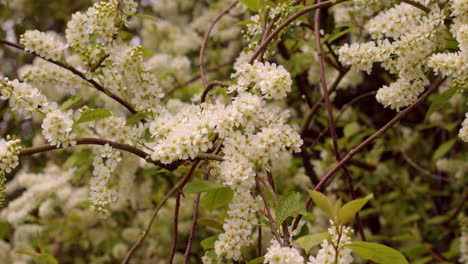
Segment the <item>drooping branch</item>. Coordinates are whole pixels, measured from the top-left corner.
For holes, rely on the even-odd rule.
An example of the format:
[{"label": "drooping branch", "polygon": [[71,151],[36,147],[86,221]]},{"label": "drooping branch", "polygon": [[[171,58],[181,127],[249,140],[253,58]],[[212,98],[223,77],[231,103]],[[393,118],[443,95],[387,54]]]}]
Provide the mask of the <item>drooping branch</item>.
[{"label": "drooping branch", "polygon": [[[230,85],[231,84],[219,81],[213,81],[209,83],[208,84],[203,92],[201,96],[201,100],[200,101],[201,103],[205,102],[207,96],[210,90],[217,86],[225,87],[229,87]],[[211,102],[214,103],[214,101]]]},{"label": "drooping branch", "polygon": [[186,175],[166,194],[162,201],[158,204],[154,210],[149,222],[148,223],[146,228],[143,233],[139,238],[133,245],[127,253],[121,264],[127,264],[130,258],[134,252],[141,244],[150,232],[152,225],[156,218],[160,210],[167,201],[175,192],[180,191],[190,178],[197,167],[200,163],[201,160],[197,159],[192,165],[190,169]]},{"label": "drooping branch", "polygon": [[[137,148],[130,145],[104,139],[96,138],[81,138],[76,140],[76,145],[104,145],[108,144],[113,148],[125,151],[131,153],[144,159],[148,162],[161,167],[172,171],[181,165],[181,161],[177,161],[173,163],[169,164],[164,164],[159,161],[152,160],[149,154]],[[19,156],[27,156],[49,151],[64,148],[51,145],[47,144],[41,146],[35,147],[25,148],[20,151]],[[202,154],[200,159],[223,161],[224,159],[220,156],[212,154]]]},{"label": "drooping branch", "polygon": [[[428,96],[434,92],[447,78],[442,78],[435,81],[423,95],[415,102],[399,113],[385,125],[348,153],[344,158],[328,171],[325,175],[315,187],[313,190],[320,191],[331,181],[333,177],[339,169],[349,161],[355,155],[361,151],[369,144],[379,137],[395,124],[405,117],[417,107],[426,100]],[[293,230],[295,230],[299,224],[299,222],[302,218],[302,215],[298,215],[294,221]],[[306,206],[308,207],[312,201],[310,197],[306,200]]]},{"label": "drooping branch", "polygon": [[[32,54],[54,64],[63,68],[71,72],[85,81],[92,85],[94,88],[110,97],[126,108],[130,112],[133,114],[137,113],[136,109],[132,105],[122,98],[106,89],[100,84],[94,80],[86,77],[85,74],[72,66],[66,63],[50,59],[46,59],[33,52]],[[22,50],[26,49],[23,45],[11,42],[6,40],[0,39],[0,43],[12,47]],[[106,57],[103,57],[103,61]]]},{"label": "drooping branch", "polygon": [[234,7],[238,2],[238,0],[234,0],[230,5],[220,12],[216,18],[211,22],[209,27],[204,36],[204,38],[201,46],[199,58],[200,76],[204,87],[206,88],[208,84],[207,82],[204,63],[205,52],[209,37],[210,34],[212,30],[218,21]]}]

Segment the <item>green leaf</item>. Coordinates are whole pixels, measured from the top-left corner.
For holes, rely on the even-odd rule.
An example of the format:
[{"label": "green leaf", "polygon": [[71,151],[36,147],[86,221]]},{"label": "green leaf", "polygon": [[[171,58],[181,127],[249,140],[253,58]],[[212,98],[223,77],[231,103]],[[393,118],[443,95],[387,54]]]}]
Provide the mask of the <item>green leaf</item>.
[{"label": "green leaf", "polygon": [[308,235],[298,238],[295,242],[303,249],[307,252],[311,249],[317,245],[319,245],[323,240],[327,240],[330,236],[328,232],[321,232],[323,233],[312,234]]},{"label": "green leaf", "polygon": [[66,111],[67,110],[74,105],[79,102],[82,98],[81,96],[74,96],[70,98],[62,104],[61,109],[62,111]]},{"label": "green leaf", "polygon": [[186,193],[201,193],[223,188],[227,188],[224,185],[205,180],[196,179],[185,185],[183,191]]},{"label": "green leaf", "polygon": [[198,224],[211,227],[216,229],[223,230],[223,224],[216,220],[211,218],[199,218],[197,221]]},{"label": "green leaf", "polygon": [[341,31],[337,31],[326,37],[324,39],[322,42],[325,42],[332,43],[336,40],[345,35],[351,32],[355,29],[354,27],[350,27]]},{"label": "green leaf", "polygon": [[204,251],[214,248],[215,243],[218,239],[218,235],[214,235],[216,236],[211,236],[202,240],[201,243],[200,243],[203,248]]},{"label": "green leaf", "polygon": [[247,264],[260,264],[264,262],[264,258],[266,257],[263,256],[261,257],[259,257],[249,261]]},{"label": "green leaf", "polygon": [[38,257],[42,254],[36,252],[25,249],[23,250],[18,250],[14,251],[18,254],[22,254],[27,255],[34,257]]},{"label": "green leaf", "polygon": [[241,26],[251,24],[256,24],[256,22],[252,20],[246,20],[238,22],[234,25]]},{"label": "green leaf", "polygon": [[297,215],[303,211],[303,206],[304,206],[300,199],[300,194],[296,192],[295,193],[291,193],[284,196],[279,199],[278,205],[276,209],[276,222],[277,226],[281,225],[288,217]]},{"label": "green leaf", "polygon": [[240,0],[238,1],[242,3],[252,10],[257,12],[261,9],[262,5],[262,0]]},{"label": "green leaf", "polygon": [[353,135],[355,135],[358,131],[359,133],[360,128],[359,124],[357,122],[353,122],[348,124],[344,127],[344,131],[343,131],[346,138],[348,138]]},{"label": "green leaf", "polygon": [[443,108],[448,102],[453,95],[457,92],[458,88],[457,86],[453,86],[438,96],[431,104],[427,113],[426,112],[425,120],[426,120],[435,112]]},{"label": "green leaf", "polygon": [[47,263],[55,264],[59,264],[59,263],[56,258],[49,254],[43,254],[39,256],[39,259]]},{"label": "green leaf", "polygon": [[454,138],[440,145],[436,150],[433,155],[432,160],[434,161],[439,159],[450,151],[457,140],[458,139]]},{"label": "green leaf", "polygon": [[146,114],[142,112],[139,112],[133,115],[129,118],[127,120],[125,125],[128,126],[130,126],[141,120],[145,119],[147,116]]},{"label": "green leaf", "polygon": [[204,195],[202,201],[202,205],[206,208],[211,211],[226,205],[230,203],[234,195],[234,193],[231,188],[227,187],[223,188],[221,188],[209,191],[208,191],[206,195]]},{"label": "green leaf", "polygon": [[82,113],[81,112],[81,117],[76,121],[74,125],[77,125],[83,123],[94,121],[96,121],[107,118],[112,116],[112,113],[106,109],[93,109],[91,110],[86,111]]},{"label": "green leaf", "polygon": [[366,196],[366,197],[354,200],[346,204],[338,210],[337,215],[337,223],[338,225],[342,225],[346,224],[349,220],[353,218],[358,211],[371,199],[374,198],[373,194],[370,194]]},{"label": "green leaf", "polygon": [[330,219],[334,219],[333,207],[329,199],[323,194],[319,192],[312,190],[308,190],[309,194],[314,202]]},{"label": "green leaf", "polygon": [[158,22],[158,19],[152,16],[143,14],[130,14],[130,16],[136,17],[148,20],[155,22]]},{"label": "green leaf", "polygon": [[399,252],[394,249],[384,245],[375,243],[365,242],[354,242],[345,246],[363,258],[371,260],[377,263],[384,264],[408,264],[408,262],[404,256]]}]

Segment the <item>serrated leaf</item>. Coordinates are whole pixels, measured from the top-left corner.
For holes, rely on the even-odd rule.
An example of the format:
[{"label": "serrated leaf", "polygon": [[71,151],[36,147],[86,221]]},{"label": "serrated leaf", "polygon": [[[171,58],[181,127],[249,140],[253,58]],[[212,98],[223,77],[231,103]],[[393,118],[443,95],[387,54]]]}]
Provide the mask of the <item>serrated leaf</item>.
[{"label": "serrated leaf", "polygon": [[207,192],[207,194],[203,196],[202,203],[203,207],[204,207],[211,211],[226,205],[230,203],[233,199],[234,193],[231,188],[227,187],[223,188],[221,188],[213,190]]},{"label": "serrated leaf", "polygon": [[320,233],[312,234],[304,236],[299,238],[295,241],[301,248],[305,250],[306,253],[311,249],[317,245],[319,245],[323,240],[327,240],[330,236],[328,232],[322,232]]},{"label": "serrated leaf", "polygon": [[435,112],[443,108],[448,102],[453,95],[457,92],[458,88],[457,86],[453,86],[439,95],[438,96],[431,104],[426,114],[425,119],[426,120]]},{"label": "serrated leaf", "polygon": [[308,190],[309,194],[314,202],[330,219],[334,219],[333,207],[329,199],[323,194],[319,192],[312,190]]},{"label": "serrated leaf", "polygon": [[79,124],[88,122],[101,120],[112,116],[112,114],[109,110],[105,109],[91,109],[93,110],[89,110],[82,113],[81,114],[80,118],[76,121],[74,125],[78,125]]},{"label": "serrated leaf", "polygon": [[183,190],[186,193],[201,193],[223,188],[227,188],[224,185],[205,180],[196,179],[186,184]]},{"label": "serrated leaf", "polygon": [[356,215],[356,214],[370,199],[374,198],[373,194],[370,194],[366,196],[366,197],[354,200],[350,202],[349,202],[339,209],[337,213],[337,224],[339,225],[343,225],[345,224]]},{"label": "serrated leaf", "polygon": [[433,155],[432,160],[434,161],[439,159],[450,151],[457,140],[457,138],[454,138],[440,145],[436,150]]},{"label": "serrated leaf", "polygon": [[211,236],[202,240],[201,243],[200,243],[203,248],[204,251],[214,248],[215,243],[218,239],[218,235],[214,235],[216,236]]},{"label": "serrated leaf", "polygon": [[252,10],[257,12],[261,9],[262,5],[262,0],[240,0],[238,1],[242,3]]},{"label": "serrated leaf", "polygon": [[276,222],[277,226],[281,225],[288,217],[297,215],[298,214],[302,211],[304,205],[303,204],[300,199],[300,194],[296,192],[297,193],[291,193],[284,196],[279,199],[278,205],[276,209]]},{"label": "serrated leaf", "polygon": [[261,257],[259,257],[249,261],[247,264],[260,264],[264,262],[265,257],[263,256]]},{"label": "serrated leaf", "polygon": [[155,22],[158,22],[158,19],[152,16],[143,14],[130,14],[130,16],[136,17],[148,20]]},{"label": "serrated leaf", "polygon": [[353,242],[344,246],[348,248],[363,258],[371,260],[377,263],[384,264],[408,264],[408,262],[402,254],[396,250],[387,246],[381,244],[366,242]]},{"label": "serrated leaf", "polygon": [[223,230],[223,224],[214,219],[210,218],[199,218],[197,221],[198,224],[201,225],[208,226],[216,229]]},{"label": "serrated leaf", "polygon": [[145,113],[139,112],[133,115],[129,118],[127,120],[125,125],[128,126],[130,126],[141,120],[145,119],[148,116]]}]

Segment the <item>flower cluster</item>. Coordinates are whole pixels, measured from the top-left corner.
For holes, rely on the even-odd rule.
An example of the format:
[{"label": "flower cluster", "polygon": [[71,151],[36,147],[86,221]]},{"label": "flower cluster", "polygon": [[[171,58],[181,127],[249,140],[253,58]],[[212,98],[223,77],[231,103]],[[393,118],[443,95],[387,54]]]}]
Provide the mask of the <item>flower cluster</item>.
[{"label": "flower cluster", "polygon": [[59,110],[54,110],[49,112],[48,112],[41,126],[42,128],[42,133],[49,143],[58,147],[65,147],[72,146],[76,145],[75,138],[76,138],[76,134],[72,132],[73,122],[71,118],[73,111],[63,112]]},{"label": "flower cluster", "polygon": [[265,254],[265,258],[263,263],[276,264],[304,264],[304,259],[300,253],[297,249],[289,247],[283,247],[274,239],[273,239],[270,246],[267,250],[267,253]]},{"label": "flower cluster", "polygon": [[18,139],[11,138],[10,136],[7,136],[7,140],[1,139],[0,140],[0,171],[6,171],[8,174],[13,169],[19,164],[18,160],[18,155],[21,149],[20,142],[22,142]]},{"label": "flower cluster", "polygon": [[16,80],[11,81],[5,78],[1,84],[0,82],[0,91],[1,95],[0,99],[5,100],[9,99],[10,106],[16,111],[22,110],[25,117],[31,117],[32,113],[36,111],[43,112],[41,113],[48,112],[56,108],[56,104],[50,103],[47,99],[38,89],[31,86],[29,84],[20,82]]},{"label": "flower cluster", "polygon": [[44,33],[37,30],[30,30],[21,35],[20,41],[25,47],[25,51],[38,54],[40,57],[57,61],[63,57],[64,51],[67,47],[65,44],[58,40],[56,36],[50,33]]},{"label": "flower cluster", "polygon": [[94,127],[96,131],[100,136],[120,143],[131,144],[137,137],[141,132],[140,127],[134,126],[125,126],[125,119],[121,117],[111,116],[111,117],[97,121]]},{"label": "flower cluster", "polygon": [[256,61],[253,64],[245,63],[236,68],[236,73],[232,76],[238,78],[238,85],[234,86],[229,89],[232,91],[242,91],[251,88],[261,91],[265,98],[281,99],[284,98],[291,88],[292,81],[289,72],[281,65],[277,66],[275,63],[270,64],[269,62],[263,63]]},{"label": "flower cluster", "polygon": [[121,159],[120,156],[120,152],[113,150],[107,143],[104,148],[100,149],[94,159],[93,164],[94,168],[93,173],[93,177],[90,184],[90,195],[89,200],[93,203],[92,208],[98,212],[99,216],[104,218],[108,216],[109,212],[106,208],[110,203],[117,200],[117,194],[112,190],[108,189],[107,185],[108,185],[112,172],[114,171]]},{"label": "flower cluster", "polygon": [[328,240],[324,240],[321,244],[321,248],[317,254],[316,257],[310,256],[308,264],[338,263],[341,264],[349,264],[353,262],[353,258],[351,254],[351,250],[343,246],[351,243],[350,235],[352,234],[351,228],[343,226],[337,226],[334,222],[330,220],[331,226],[328,230],[331,237],[331,241],[329,244]]},{"label": "flower cluster", "polygon": [[[11,183],[26,189],[18,198],[8,203],[8,207],[3,210],[0,215],[1,218],[6,220],[11,223],[20,223],[26,221],[29,213],[39,207],[40,204],[52,193],[56,192],[66,184],[73,176],[73,170],[65,171],[56,166],[48,166],[43,173],[37,174],[36,173],[22,172],[15,176],[14,182]],[[10,186],[7,186],[7,192],[8,190]]]},{"label": "flower cluster", "polygon": [[247,192],[235,194],[233,200],[229,206],[228,216],[223,225],[224,233],[220,234],[218,241],[215,242],[215,252],[219,257],[223,256],[228,259],[237,261],[241,259],[241,249],[246,246],[250,245],[254,242],[251,238],[253,228],[257,223],[256,213],[258,209],[258,204],[252,195]]},{"label": "flower cluster", "polygon": [[461,129],[459,131],[459,136],[464,142],[468,142],[468,112],[467,114],[466,112],[464,121],[463,121]]},{"label": "flower cluster", "polygon": [[442,45],[444,41],[439,37],[443,33],[444,13],[436,4],[431,5],[431,12],[427,14],[421,10],[405,3],[401,3],[390,9],[382,12],[371,20],[366,26],[374,40],[366,43],[355,43],[342,46],[339,51],[339,58],[342,63],[370,73],[373,63],[380,62],[383,67],[390,72],[398,75],[398,79],[393,83],[383,86],[376,95],[377,100],[385,106],[398,110],[415,102],[429,82],[426,76],[427,71],[428,57]]}]

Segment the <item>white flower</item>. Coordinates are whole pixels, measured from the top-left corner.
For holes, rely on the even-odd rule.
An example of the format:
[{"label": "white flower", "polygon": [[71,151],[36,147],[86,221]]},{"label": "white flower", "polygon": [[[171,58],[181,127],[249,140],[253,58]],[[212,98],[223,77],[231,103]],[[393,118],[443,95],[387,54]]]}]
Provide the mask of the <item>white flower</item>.
[{"label": "white flower", "polygon": [[297,249],[289,247],[281,247],[279,243],[274,238],[271,242],[271,246],[267,249],[267,253],[265,255],[264,263],[273,264],[304,264],[304,258],[300,254],[300,253]]},{"label": "white flower", "polygon": [[459,136],[464,142],[468,142],[468,113],[466,113],[465,116],[465,118],[462,124],[462,126],[459,131]]},{"label": "white flower", "polygon": [[33,52],[46,59],[51,59],[57,61],[61,59],[65,50],[67,46],[63,43],[56,39],[56,38],[53,34],[45,33],[41,32],[37,30],[28,30],[21,36],[20,41],[25,47],[25,51]]},{"label": "white flower", "polygon": [[6,171],[7,173],[11,172],[11,170],[17,167],[19,163],[19,160],[18,155],[21,149],[20,143],[20,139],[10,139],[8,136],[7,139],[8,140],[0,139],[0,170],[2,171]]},{"label": "white flower", "polygon": [[65,113],[59,110],[53,110],[47,114],[41,126],[42,128],[42,133],[49,143],[58,147],[62,147],[73,146],[76,144],[75,137],[76,139],[76,134],[72,132],[73,122],[71,118],[72,112],[71,110]]}]

